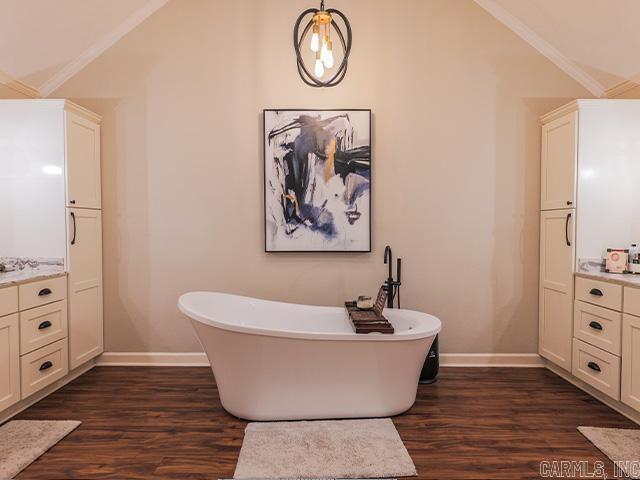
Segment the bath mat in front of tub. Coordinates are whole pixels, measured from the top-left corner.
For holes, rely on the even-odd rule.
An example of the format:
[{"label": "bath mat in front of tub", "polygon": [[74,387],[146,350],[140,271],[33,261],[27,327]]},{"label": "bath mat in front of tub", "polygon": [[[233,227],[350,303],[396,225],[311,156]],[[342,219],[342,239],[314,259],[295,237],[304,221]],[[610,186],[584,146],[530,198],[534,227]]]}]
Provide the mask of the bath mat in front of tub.
[{"label": "bath mat in front of tub", "polygon": [[640,430],[632,429],[609,428],[587,427],[582,426],[577,429],[592,443],[623,470],[629,478],[636,479],[640,479],[640,471],[638,471],[638,465],[640,465]]},{"label": "bath mat in front of tub", "polygon": [[415,467],[391,419],[380,419],[251,423],[247,425],[234,479],[268,479],[291,478],[322,479],[331,478],[351,479],[358,478],[384,478],[417,476]]},{"label": "bath mat in front of tub", "polygon": [[80,421],[47,421],[25,420],[13,420],[0,427],[0,479],[11,479],[33,462],[80,425]]}]

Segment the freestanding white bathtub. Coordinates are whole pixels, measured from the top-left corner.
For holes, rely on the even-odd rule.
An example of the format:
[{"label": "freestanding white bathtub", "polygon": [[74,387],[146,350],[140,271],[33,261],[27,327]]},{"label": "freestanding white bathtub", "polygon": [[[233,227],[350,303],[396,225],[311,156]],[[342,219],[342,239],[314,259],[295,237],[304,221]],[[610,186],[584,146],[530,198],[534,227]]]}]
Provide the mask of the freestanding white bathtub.
[{"label": "freestanding white bathtub", "polygon": [[324,307],[289,304],[214,292],[190,292],[179,297],[179,309],[190,318],[211,364],[223,406],[229,413],[244,419],[258,421],[392,416],[408,410],[415,401],[420,371],[432,342],[442,325],[439,318],[411,310],[387,309],[384,314],[397,331],[391,335],[376,334],[356,335],[352,329],[344,307]]}]

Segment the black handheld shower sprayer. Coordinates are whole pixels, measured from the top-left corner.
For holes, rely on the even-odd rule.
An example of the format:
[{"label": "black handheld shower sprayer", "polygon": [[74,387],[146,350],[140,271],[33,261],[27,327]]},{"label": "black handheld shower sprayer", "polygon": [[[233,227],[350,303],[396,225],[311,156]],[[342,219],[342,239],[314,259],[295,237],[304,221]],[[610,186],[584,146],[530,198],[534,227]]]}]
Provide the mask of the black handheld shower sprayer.
[{"label": "black handheld shower sprayer", "polygon": [[387,292],[387,308],[393,308],[395,299],[397,297],[397,302],[398,308],[401,308],[400,299],[401,271],[402,259],[398,257],[396,267],[396,279],[393,278],[392,267],[393,260],[391,247],[387,245],[384,251],[384,264],[388,264],[388,277],[385,283],[385,288]]}]

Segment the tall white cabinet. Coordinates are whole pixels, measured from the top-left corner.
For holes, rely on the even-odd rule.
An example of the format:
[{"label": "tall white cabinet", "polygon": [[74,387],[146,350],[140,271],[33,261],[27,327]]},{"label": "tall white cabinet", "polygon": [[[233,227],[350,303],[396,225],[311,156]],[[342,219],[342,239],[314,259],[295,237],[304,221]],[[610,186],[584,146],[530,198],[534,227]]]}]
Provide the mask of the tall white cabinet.
[{"label": "tall white cabinet", "polygon": [[[101,208],[100,147],[100,117],[68,100],[0,100],[0,166],[5,168],[0,173],[0,218],[13,241],[0,244],[0,255],[59,258],[64,262],[66,275],[0,288],[0,412],[64,377],[73,370],[84,366],[103,351],[102,217]],[[26,246],[22,237],[40,240]],[[18,250],[7,253],[14,245]]]},{"label": "tall white cabinet", "polygon": [[67,252],[66,265],[68,274],[69,352],[69,366],[72,370],[103,352],[103,312],[101,184],[100,141],[100,117],[67,101],[64,101],[65,170],[67,225]]},{"label": "tall white cabinet", "polygon": [[574,296],[573,285],[573,277],[575,261],[575,244],[576,192],[578,113],[573,110],[551,118],[542,126],[541,164],[540,264],[539,301],[539,354],[567,370],[571,370],[572,354],[572,313]]}]

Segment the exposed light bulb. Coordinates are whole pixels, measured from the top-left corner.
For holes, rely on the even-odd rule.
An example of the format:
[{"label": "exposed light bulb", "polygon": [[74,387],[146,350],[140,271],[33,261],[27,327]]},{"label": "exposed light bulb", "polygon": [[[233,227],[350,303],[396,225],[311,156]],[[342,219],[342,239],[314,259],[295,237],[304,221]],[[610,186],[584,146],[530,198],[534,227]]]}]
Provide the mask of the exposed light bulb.
[{"label": "exposed light bulb", "polygon": [[314,72],[317,78],[321,78],[324,74],[324,67],[319,51],[316,55],[315,65]]},{"label": "exposed light bulb", "polygon": [[320,58],[326,66],[326,62],[328,51],[328,37],[327,35],[323,35],[321,51],[320,52]]},{"label": "exposed light bulb", "polygon": [[313,27],[313,31],[311,39],[311,43],[310,47],[313,52],[318,52],[320,48],[319,29],[319,25],[314,23]]},{"label": "exposed light bulb", "polygon": [[332,49],[332,42],[330,39],[327,43],[327,47],[326,51],[325,58],[322,59],[325,66],[325,67],[329,69],[333,67],[334,63],[334,59]]}]

